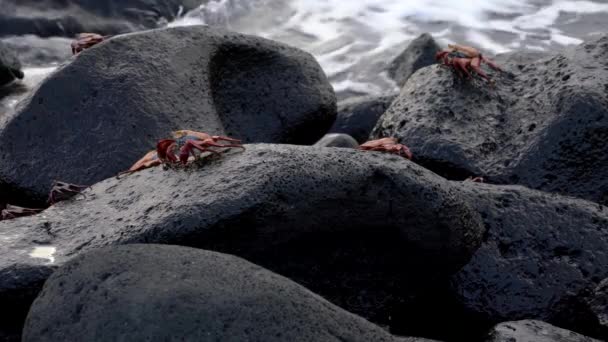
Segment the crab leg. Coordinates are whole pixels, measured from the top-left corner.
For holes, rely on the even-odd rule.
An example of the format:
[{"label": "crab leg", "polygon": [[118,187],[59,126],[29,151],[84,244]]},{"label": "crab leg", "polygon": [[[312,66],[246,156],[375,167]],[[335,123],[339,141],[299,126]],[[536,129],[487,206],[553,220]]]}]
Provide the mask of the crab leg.
[{"label": "crab leg", "polygon": [[220,141],[228,141],[232,142],[239,143],[242,141],[237,139],[221,136],[212,136],[211,138],[215,141],[219,140]]},{"label": "crab leg", "polygon": [[471,68],[479,75],[488,81],[490,81],[490,79],[488,75],[482,70],[480,66],[481,64],[481,58],[477,57],[475,58],[473,58],[471,62]]},{"label": "crab leg", "polygon": [[491,60],[483,56],[481,56],[481,61],[486,63],[487,64],[493,69],[498,71],[502,71],[502,69],[496,64]]}]

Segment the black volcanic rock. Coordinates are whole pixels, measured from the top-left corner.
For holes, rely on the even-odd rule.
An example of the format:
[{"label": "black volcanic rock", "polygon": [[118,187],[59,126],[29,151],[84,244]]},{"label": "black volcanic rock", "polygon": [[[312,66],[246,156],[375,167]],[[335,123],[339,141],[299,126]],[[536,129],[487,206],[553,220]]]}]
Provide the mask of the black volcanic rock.
[{"label": "black volcanic rock", "polygon": [[106,0],[102,1],[94,0],[0,0],[0,5],[3,9],[0,15],[0,36],[8,36],[33,34],[43,37],[59,36],[72,37],[81,32],[95,32],[106,35],[123,33],[148,28],[155,28],[175,19],[179,14],[197,7],[204,1],[198,0]]},{"label": "black volcanic rock", "polygon": [[[499,186],[476,183],[462,183],[462,195],[468,198],[482,216],[487,230],[486,236],[481,248],[476,252],[470,262],[452,278],[453,292],[466,310],[494,323],[524,319],[537,319],[557,324],[555,317],[565,309],[559,303],[589,287],[596,287],[608,274],[608,208],[589,201],[540,192],[519,186]],[[569,328],[577,331],[581,330],[574,326]]]},{"label": "black volcanic rock", "polygon": [[492,331],[486,342],[600,342],[600,341],[545,323],[541,321],[527,320],[522,321],[508,322],[497,325]]},{"label": "black volcanic rock", "polygon": [[15,53],[7,45],[0,41],[0,86],[7,84],[17,79],[22,79],[24,75],[21,69],[21,64]]},{"label": "black volcanic rock", "polygon": [[355,97],[342,101],[338,102],[338,111],[336,120],[330,130],[330,133],[341,133],[350,135],[359,143],[363,143],[369,140],[369,136],[378,120],[390,106],[396,95],[388,95],[379,97],[365,96]]},{"label": "black volcanic rock", "polygon": [[420,36],[411,42],[405,50],[391,62],[388,71],[391,78],[395,80],[399,87],[403,87],[409,78],[418,70],[422,68],[436,63],[435,56],[441,49],[430,34],[425,33]]},{"label": "black volcanic rock", "polygon": [[187,168],[152,168],[118,179],[112,178],[97,184],[72,200],[60,203],[35,216],[0,222],[0,307],[13,309],[0,311],[16,320],[15,311],[29,307],[35,292],[53,269],[83,252],[111,245],[138,243],[151,243],[184,245],[237,255],[296,281],[345,309],[377,322],[388,323],[393,304],[400,303],[408,288],[432,282],[435,276],[448,277],[465,264],[480,245],[484,229],[480,217],[460,195],[453,184],[401,157],[389,154],[345,149],[261,144],[246,146],[246,152],[236,150],[218,158],[205,159]]},{"label": "black volcanic rock", "polygon": [[482,176],[490,183],[517,184],[540,190],[571,195],[608,205],[608,156],[605,152],[608,138],[608,34],[597,39],[566,50],[561,53],[512,70],[501,75],[495,72],[496,84],[494,88],[481,81],[467,82],[458,81],[450,71],[437,65],[425,68],[410,78],[393,104],[380,119],[373,133],[373,137],[394,136],[410,147],[418,163],[450,179],[463,179],[471,175]]},{"label": "black volcanic rock", "polygon": [[334,93],[321,68],[311,55],[300,50],[260,38],[199,26],[148,31],[115,37],[84,52],[49,76],[31,96],[21,103],[16,113],[0,125],[0,182],[4,193],[24,193],[36,198],[43,199],[54,179],[76,184],[92,184],[126,169],[174,129],[192,129],[218,135],[227,135],[249,142],[312,144],[325,135],[335,118],[336,106]]},{"label": "black volcanic rock", "polygon": [[30,311],[25,327],[22,341],[162,341],[166,340],[201,341],[380,341],[422,342],[422,339],[394,337],[381,328],[330,303],[294,282],[234,256],[184,247],[153,245],[129,245],[98,250],[75,258],[52,275]]}]

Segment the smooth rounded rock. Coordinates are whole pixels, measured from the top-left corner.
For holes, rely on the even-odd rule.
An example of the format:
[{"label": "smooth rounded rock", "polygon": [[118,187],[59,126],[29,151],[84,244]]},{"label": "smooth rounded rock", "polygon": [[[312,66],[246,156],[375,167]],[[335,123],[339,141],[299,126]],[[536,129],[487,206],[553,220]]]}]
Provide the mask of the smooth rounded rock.
[{"label": "smooth rounded rock", "polygon": [[155,147],[158,140],[169,136],[172,130],[189,129],[217,135],[225,135],[251,142],[313,144],[325,134],[335,119],[336,105],[334,92],[317,62],[306,52],[264,39],[201,26],[194,26],[148,31],[115,37],[79,54],[72,62],[61,67],[47,78],[32,95],[20,103],[15,113],[0,124],[0,181],[2,194],[16,194],[26,198],[45,199],[52,183],[55,179],[76,184],[92,184],[127,169],[144,154]]},{"label": "smooth rounded rock", "polygon": [[422,342],[422,339],[394,337],[381,328],[330,303],[296,283],[234,256],[184,247],[152,245],[129,245],[98,250],[76,258],[54,273],[30,311],[25,327],[22,341],[163,341],[167,340],[226,341],[382,341]]},{"label": "smooth rounded rock", "polygon": [[23,79],[24,75],[21,69],[21,64],[17,56],[12,49],[4,43],[0,41],[0,87],[11,82],[18,79]]},{"label": "smooth rounded rock", "polygon": [[396,81],[399,87],[403,87],[407,81],[417,70],[436,63],[435,56],[441,49],[432,36],[428,33],[424,33],[412,41],[404,51],[391,62],[388,71],[389,75]]},{"label": "smooth rounded rock", "polygon": [[47,272],[82,253],[110,245],[137,243],[177,244],[234,254],[295,280],[339,306],[373,321],[389,324],[392,310],[408,296],[408,289],[422,286],[438,277],[448,277],[463,266],[480,245],[484,230],[480,217],[458,193],[451,183],[401,157],[389,154],[346,149],[261,144],[246,146],[246,151],[235,150],[220,157],[211,157],[185,168],[152,168],[119,179],[111,178],[97,184],[74,199],[56,204],[39,215],[0,222],[0,305],[4,308],[9,301],[13,307],[5,313],[29,307],[32,297],[18,297],[19,292],[34,289],[48,276]]},{"label": "smooth rounded rock", "polygon": [[336,120],[330,130],[330,133],[347,134],[353,137],[359,143],[363,143],[369,140],[369,136],[381,115],[389,108],[396,95],[388,95],[379,97],[367,96],[353,97],[338,103],[338,110]]},{"label": "smooth rounded rock", "polygon": [[313,146],[320,147],[332,147],[347,148],[351,148],[356,149],[359,145],[355,139],[350,136],[346,134],[339,134],[334,133],[326,135]]}]

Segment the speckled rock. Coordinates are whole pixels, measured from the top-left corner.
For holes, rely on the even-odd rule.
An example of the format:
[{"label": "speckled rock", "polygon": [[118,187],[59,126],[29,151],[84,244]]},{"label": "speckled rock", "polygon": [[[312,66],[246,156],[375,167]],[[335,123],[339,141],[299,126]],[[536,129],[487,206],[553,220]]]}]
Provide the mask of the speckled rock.
[{"label": "speckled rock", "polygon": [[492,331],[486,341],[489,342],[599,342],[601,341],[550,325],[541,321],[527,320],[522,321],[508,322],[497,325]]},{"label": "speckled rock", "polygon": [[206,1],[198,0],[106,0],[102,1],[94,0],[38,0],[34,1],[14,0],[0,0],[0,5],[3,9],[0,15],[0,36],[9,36],[35,34],[42,37],[61,36],[72,37],[78,33],[85,32],[98,32],[102,34],[112,34],[123,33],[146,28],[155,28],[175,19],[179,14],[197,7]]},{"label": "speckled rock", "polygon": [[83,252],[110,245],[134,243],[152,243],[186,245],[238,255],[280,274],[290,277],[343,308],[377,322],[388,322],[392,303],[398,303],[408,287],[432,279],[434,275],[449,276],[465,264],[480,245],[484,229],[479,216],[458,194],[451,183],[401,157],[388,154],[345,149],[261,144],[248,146],[245,152],[233,151],[220,158],[207,159],[186,169],[150,169],[119,179],[112,178],[97,184],[73,200],[59,203],[36,216],[0,222],[0,304],[4,309],[8,303],[19,308],[28,307],[32,298],[19,291],[35,290],[54,268]]},{"label": "speckled rock", "polygon": [[425,33],[412,41],[404,51],[397,57],[391,63],[388,70],[389,76],[396,81],[399,87],[403,87],[407,81],[417,70],[435,63],[435,55],[441,49],[430,34]]},{"label": "speckled rock", "polygon": [[524,319],[538,319],[554,324],[554,316],[564,309],[556,304],[590,286],[594,287],[608,276],[608,208],[589,201],[540,192],[519,186],[498,186],[475,183],[461,183],[463,193],[482,215],[487,231],[485,240],[470,262],[452,278],[452,287],[461,304],[469,311],[494,323]]},{"label": "speckled rock", "polygon": [[4,43],[0,41],[0,86],[7,84],[17,79],[22,79],[24,75],[21,69],[21,64],[15,53]]},{"label": "speckled rock", "polygon": [[77,257],[52,275],[30,311],[24,330],[23,341],[161,341],[165,340],[232,341],[382,341],[422,342],[422,339],[394,337],[381,328],[330,303],[296,283],[234,256],[184,247],[153,245],[130,245],[103,249]]},{"label": "speckled rock", "polygon": [[329,147],[350,148],[358,148],[359,145],[356,140],[352,137],[346,134],[339,134],[334,133],[326,135],[313,146],[320,147]]},{"label": "speckled rock", "polygon": [[49,76],[31,96],[21,103],[16,113],[0,124],[0,183],[4,184],[0,194],[22,194],[43,200],[55,179],[77,184],[92,184],[126,169],[175,129],[189,129],[230,136],[250,142],[313,144],[325,134],[335,119],[336,105],[334,92],[317,62],[306,52],[264,39],[200,26],[193,26],[149,31],[115,37],[84,52]]},{"label": "speckled rock", "polygon": [[605,143],[608,138],[608,34],[597,39],[566,50],[552,57],[539,60],[509,74],[496,75],[496,85],[493,89],[483,82],[458,82],[450,71],[437,65],[425,68],[411,77],[394,103],[380,119],[373,133],[374,137],[395,136],[411,148],[417,163],[451,179],[463,179],[471,175],[484,176],[487,182],[505,184],[519,184],[545,191],[572,195],[608,205],[608,156]]},{"label": "speckled rock", "polygon": [[330,133],[341,133],[350,135],[359,143],[363,143],[369,140],[369,136],[381,115],[387,110],[392,102],[396,97],[396,95],[388,95],[379,97],[367,96],[353,97],[338,103],[338,111],[336,120],[330,130]]}]

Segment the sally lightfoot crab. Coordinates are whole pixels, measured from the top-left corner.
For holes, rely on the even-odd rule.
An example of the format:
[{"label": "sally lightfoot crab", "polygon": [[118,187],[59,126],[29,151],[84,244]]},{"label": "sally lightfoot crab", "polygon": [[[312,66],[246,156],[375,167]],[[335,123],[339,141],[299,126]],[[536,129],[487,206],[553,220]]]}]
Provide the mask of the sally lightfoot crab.
[{"label": "sally lightfoot crab", "polygon": [[81,33],[77,35],[75,40],[71,43],[71,47],[73,55],[76,55],[84,50],[89,48],[109,38],[111,36],[103,36],[99,34],[95,33]]},{"label": "sally lightfoot crab", "polygon": [[391,137],[368,141],[358,147],[359,149],[367,151],[377,151],[391,153],[396,154],[411,160],[413,156],[409,148],[403,144],[399,144],[397,139],[392,137]]},{"label": "sally lightfoot crab", "polygon": [[[222,136],[213,136],[205,133],[189,130],[180,130],[172,132],[172,139],[163,139],[158,142],[155,150],[150,151],[134,164],[127,171],[121,172],[118,176],[129,174],[148,168],[164,164],[176,163],[187,164],[189,160],[196,159],[196,151],[205,152],[209,152],[217,155],[221,154],[215,148],[238,148],[245,149],[240,140]],[[221,142],[229,142],[225,145]]]},{"label": "sally lightfoot crab", "polygon": [[454,44],[450,44],[446,50],[443,50],[437,53],[435,57],[442,65],[452,68],[459,76],[465,76],[468,78],[472,78],[471,71],[478,75],[487,81],[492,85],[493,81],[482,69],[480,64],[484,63],[494,70],[499,71],[503,70],[491,60],[486,57],[479,51],[473,47]]}]

